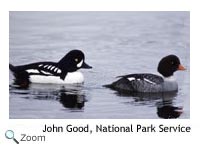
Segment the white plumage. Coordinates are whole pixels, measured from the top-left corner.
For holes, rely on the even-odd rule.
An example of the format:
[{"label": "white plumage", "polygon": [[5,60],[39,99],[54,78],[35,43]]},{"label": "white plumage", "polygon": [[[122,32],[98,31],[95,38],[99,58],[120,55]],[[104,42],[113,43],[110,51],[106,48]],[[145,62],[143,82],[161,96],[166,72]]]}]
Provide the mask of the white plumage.
[{"label": "white plumage", "polygon": [[77,72],[70,73],[69,72],[65,78],[65,80],[60,79],[60,77],[58,76],[49,76],[35,75],[31,75],[30,77],[30,81],[33,83],[37,83],[52,84],[67,84],[82,83],[84,82],[84,77],[82,73],[77,71]]}]

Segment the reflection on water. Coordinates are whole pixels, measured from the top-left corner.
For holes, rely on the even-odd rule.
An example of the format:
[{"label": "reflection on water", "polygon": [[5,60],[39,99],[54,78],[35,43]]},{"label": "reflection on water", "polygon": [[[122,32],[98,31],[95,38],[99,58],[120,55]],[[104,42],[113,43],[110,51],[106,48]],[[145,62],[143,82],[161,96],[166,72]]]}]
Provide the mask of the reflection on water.
[{"label": "reflection on water", "polygon": [[120,96],[133,97],[134,101],[130,102],[133,103],[137,102],[140,104],[144,105],[148,105],[152,102],[155,102],[155,109],[157,106],[157,113],[158,117],[166,119],[178,118],[183,112],[183,107],[180,107],[174,106],[173,101],[177,95],[177,92],[173,92],[155,93],[133,93],[127,92],[115,91],[116,95]]},{"label": "reflection on water", "polygon": [[10,94],[16,94],[20,96],[21,98],[28,99],[47,100],[56,100],[60,102],[63,106],[63,107],[71,109],[82,109],[84,106],[86,101],[85,95],[82,89],[82,85],[81,84],[61,86],[57,85],[58,86],[52,85],[53,86],[48,85],[36,84],[29,84],[28,86],[24,86],[24,84],[17,85],[16,83],[12,85],[10,85]]},{"label": "reflection on water", "polygon": [[163,99],[159,102],[157,102],[157,115],[161,118],[169,119],[176,118],[180,117],[180,116],[183,112],[183,107],[179,107],[174,105],[173,102],[174,99],[177,95],[178,94],[173,92],[171,93],[163,93],[161,97],[163,97],[160,99]]},{"label": "reflection on water", "polygon": [[180,116],[183,112],[183,108],[182,107],[178,107],[172,106],[162,105],[164,106],[160,107],[157,108],[158,112],[157,111],[158,116],[165,119],[169,119],[176,118],[180,117]]},{"label": "reflection on water", "polygon": [[69,91],[61,91],[60,94],[60,100],[59,98],[60,104],[61,102],[63,106],[67,108],[75,108],[82,109],[84,107],[85,101],[86,101],[85,96],[84,94],[79,94],[76,90],[76,93],[69,93]]},{"label": "reflection on water", "polygon": [[[76,109],[76,113],[78,109],[82,110],[85,105],[85,101],[86,103],[87,101],[82,85],[68,85],[64,86],[46,85],[46,86],[42,84],[32,84],[29,86],[24,87],[19,85],[13,84],[14,85],[10,85],[10,94],[16,94],[25,99],[49,100],[53,100],[58,101],[62,104],[62,106],[73,111]],[[155,108],[157,108],[157,112],[158,117],[166,119],[177,118],[183,113],[183,107],[174,106],[173,101],[177,94],[176,92],[160,93],[134,93],[120,92],[116,91],[115,94],[118,96],[123,97],[127,97],[132,99],[132,101],[129,101],[133,106],[138,103],[144,106],[145,105],[151,105],[152,102],[155,102]]]}]

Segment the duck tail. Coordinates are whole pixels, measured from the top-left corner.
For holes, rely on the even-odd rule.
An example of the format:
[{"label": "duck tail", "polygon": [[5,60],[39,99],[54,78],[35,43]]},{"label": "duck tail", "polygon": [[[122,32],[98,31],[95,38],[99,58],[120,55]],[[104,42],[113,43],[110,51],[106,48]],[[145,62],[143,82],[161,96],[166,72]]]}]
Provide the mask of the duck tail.
[{"label": "duck tail", "polygon": [[108,88],[113,88],[113,84],[107,84],[105,85],[102,86]]},{"label": "duck tail", "polygon": [[15,72],[16,69],[15,66],[14,66],[11,64],[9,64],[9,69],[13,72]]}]

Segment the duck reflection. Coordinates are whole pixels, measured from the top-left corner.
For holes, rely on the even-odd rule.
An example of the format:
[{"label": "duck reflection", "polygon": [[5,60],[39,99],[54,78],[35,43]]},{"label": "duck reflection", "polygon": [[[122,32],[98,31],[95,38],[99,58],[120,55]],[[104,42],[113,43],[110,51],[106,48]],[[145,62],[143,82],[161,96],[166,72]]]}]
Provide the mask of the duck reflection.
[{"label": "duck reflection", "polygon": [[169,119],[176,118],[180,117],[180,116],[183,112],[182,113],[183,108],[182,107],[168,106],[161,106],[163,107],[159,107],[157,108],[158,112],[157,113],[160,118]]},{"label": "duck reflection", "polygon": [[157,113],[158,117],[166,119],[178,118],[183,112],[183,107],[174,106],[173,103],[174,96],[175,98],[177,95],[177,93],[173,93],[173,92],[171,93],[164,93],[162,97],[162,100],[158,102],[157,103]]},{"label": "duck reflection", "polygon": [[63,107],[71,109],[81,109],[84,107],[86,100],[85,94],[83,90],[83,86],[78,84],[72,85],[64,85],[66,86],[60,85],[54,85],[36,84],[32,84],[29,86],[21,86],[18,84],[14,84],[9,86],[10,94],[14,94],[17,95],[22,98],[27,99],[47,100],[54,100],[59,101],[62,105]]},{"label": "duck reflection", "polygon": [[77,92],[73,93],[70,93],[65,91],[63,92],[64,91],[60,92],[60,96],[59,100],[62,105],[66,108],[73,108],[82,109],[84,106],[86,101],[85,96],[84,94],[81,94]]},{"label": "duck reflection", "polygon": [[133,97],[134,101],[134,102],[141,103],[141,105],[147,105],[151,102],[154,101],[157,109],[157,116],[161,118],[167,119],[171,119],[180,117],[180,116],[183,112],[183,107],[179,107],[174,105],[173,101],[177,95],[177,92],[172,92],[154,93],[133,93],[121,92],[117,92],[115,93],[119,96]]}]

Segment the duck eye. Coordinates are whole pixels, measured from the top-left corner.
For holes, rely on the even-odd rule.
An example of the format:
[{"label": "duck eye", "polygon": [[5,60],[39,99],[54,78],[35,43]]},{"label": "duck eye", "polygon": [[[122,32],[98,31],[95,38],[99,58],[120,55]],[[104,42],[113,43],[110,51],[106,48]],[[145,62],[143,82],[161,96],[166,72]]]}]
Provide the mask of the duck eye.
[{"label": "duck eye", "polygon": [[75,61],[78,62],[78,58],[76,58]]},{"label": "duck eye", "polygon": [[174,62],[172,60],[171,64],[174,65]]}]

